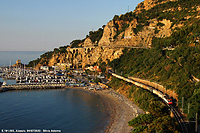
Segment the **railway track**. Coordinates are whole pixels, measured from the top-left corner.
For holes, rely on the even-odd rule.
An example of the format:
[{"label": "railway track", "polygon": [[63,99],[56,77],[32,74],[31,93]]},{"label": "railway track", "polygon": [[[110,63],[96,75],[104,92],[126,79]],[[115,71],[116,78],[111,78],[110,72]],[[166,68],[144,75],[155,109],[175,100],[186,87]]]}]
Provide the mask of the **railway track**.
[{"label": "railway track", "polygon": [[146,84],[139,82],[136,81],[128,78],[126,78],[122,76],[116,74],[110,71],[109,72],[110,74],[115,77],[123,80],[127,82],[135,84],[135,85],[143,88],[144,89],[148,90],[162,99],[163,101],[168,107],[172,112],[176,120],[179,124],[181,128],[182,132],[183,133],[190,133],[193,131],[188,131],[188,129],[182,117],[178,111],[172,106],[167,103],[165,98],[164,97],[162,93],[164,92],[162,92],[158,93],[158,89],[157,91],[154,87],[147,84]]},{"label": "railway track", "polygon": [[169,107],[173,114],[176,120],[179,124],[181,128],[182,132],[183,133],[189,133],[188,129],[182,117],[179,113],[174,107],[167,104],[168,108]]}]

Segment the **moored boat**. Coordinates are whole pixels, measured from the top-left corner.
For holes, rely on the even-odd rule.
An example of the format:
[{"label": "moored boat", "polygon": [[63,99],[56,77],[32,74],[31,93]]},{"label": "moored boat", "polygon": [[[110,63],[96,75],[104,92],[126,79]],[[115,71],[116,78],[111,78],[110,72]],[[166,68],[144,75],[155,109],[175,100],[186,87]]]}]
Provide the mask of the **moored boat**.
[{"label": "moored boat", "polygon": [[2,86],[6,85],[8,84],[4,81],[2,85],[4,85]]},{"label": "moored boat", "polygon": [[3,82],[0,82],[0,88],[2,86]]},{"label": "moored boat", "polygon": [[0,92],[3,92],[8,90],[8,88],[2,87],[0,87]]}]

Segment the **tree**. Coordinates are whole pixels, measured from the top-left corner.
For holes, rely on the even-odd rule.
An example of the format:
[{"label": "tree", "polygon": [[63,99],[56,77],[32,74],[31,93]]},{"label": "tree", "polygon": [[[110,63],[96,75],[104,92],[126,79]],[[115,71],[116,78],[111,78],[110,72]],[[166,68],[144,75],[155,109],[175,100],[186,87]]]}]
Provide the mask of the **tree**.
[{"label": "tree", "polygon": [[116,21],[120,20],[119,16],[117,15],[116,14],[113,18],[114,21]]},{"label": "tree", "polygon": [[54,48],[54,52],[55,54],[59,53],[59,49],[58,48]]},{"label": "tree", "polygon": [[84,42],[85,39],[81,40],[74,40],[70,43],[71,47],[71,48],[75,48],[80,47],[79,44],[83,42]]}]

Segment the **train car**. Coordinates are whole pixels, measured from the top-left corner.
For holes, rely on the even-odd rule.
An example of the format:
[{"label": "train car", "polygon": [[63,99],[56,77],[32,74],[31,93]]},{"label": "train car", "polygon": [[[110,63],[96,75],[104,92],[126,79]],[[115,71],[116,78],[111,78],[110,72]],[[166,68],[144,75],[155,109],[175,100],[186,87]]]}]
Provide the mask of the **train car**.
[{"label": "train car", "polygon": [[169,97],[165,95],[163,99],[167,104],[172,105],[173,103],[172,98],[169,98]]},{"label": "train car", "polygon": [[171,105],[173,104],[173,102],[171,98],[168,99],[168,104]]},{"label": "train car", "polygon": [[[164,95],[163,97],[163,94],[155,89],[153,89],[153,93],[157,95],[158,96],[163,99]],[[165,99],[164,100],[165,102]]]},{"label": "train car", "polygon": [[173,102],[172,98],[170,98],[166,95],[165,95],[161,92],[159,90],[153,89],[153,88],[148,86],[141,83],[139,83],[127,78],[124,78],[124,77],[114,73],[112,71],[108,71],[111,75],[117,78],[121,79],[130,83],[132,83],[137,86],[145,89],[150,91],[151,92],[152,92],[162,99],[164,100],[164,103],[165,101],[168,105],[172,105],[173,103]]}]

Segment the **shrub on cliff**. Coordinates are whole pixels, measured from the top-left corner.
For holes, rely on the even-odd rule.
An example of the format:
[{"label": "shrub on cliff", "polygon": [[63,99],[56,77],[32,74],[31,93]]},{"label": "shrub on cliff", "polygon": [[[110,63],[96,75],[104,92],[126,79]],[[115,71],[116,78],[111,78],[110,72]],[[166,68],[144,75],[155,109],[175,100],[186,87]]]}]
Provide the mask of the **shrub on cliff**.
[{"label": "shrub on cliff", "polygon": [[90,30],[89,35],[86,36],[86,38],[89,37],[90,38],[92,42],[97,44],[103,35],[103,30],[104,29],[100,28],[96,31],[91,31]]},{"label": "shrub on cliff", "polygon": [[140,133],[145,132],[143,131],[149,127],[145,125],[141,125],[136,127],[135,127],[132,132],[133,133]]},{"label": "shrub on cliff", "polygon": [[144,26],[145,25],[139,24],[136,26],[137,27],[132,29],[135,34],[136,34],[142,30]]},{"label": "shrub on cliff", "polygon": [[146,125],[152,122],[153,120],[154,119],[152,114],[142,114],[140,115],[128,122],[128,125],[131,126],[135,127],[141,125]]},{"label": "shrub on cliff", "polygon": [[178,128],[177,127],[176,128],[177,124],[174,119],[173,119],[169,116],[162,116],[164,117],[160,117],[156,119],[150,124],[149,125],[147,130],[145,131],[150,132],[159,132],[157,131],[164,133],[178,133],[178,131],[174,129]]},{"label": "shrub on cliff", "polygon": [[[196,78],[200,79],[199,75],[200,71],[199,67],[200,65],[200,49],[197,47],[193,47],[183,46],[179,47],[172,51],[163,50],[159,48],[153,48],[148,50],[146,49],[126,49],[122,52],[126,54],[124,54],[118,59],[116,59],[109,63],[109,66],[113,66],[113,69],[117,72],[126,76],[130,76],[139,77],[143,79],[147,79],[151,81],[157,82],[163,85],[168,89],[174,90],[178,94],[180,103],[184,97],[185,108],[190,102],[190,112],[187,117],[190,119],[195,116],[195,111],[200,113],[200,112],[196,109],[200,107],[200,104],[197,104],[200,98],[193,93],[198,90],[199,90],[200,86],[199,84],[195,82],[192,76],[196,77]],[[130,98],[132,95],[136,98],[135,102],[141,104],[144,108],[147,107],[145,103],[141,103],[142,98],[138,97],[137,99],[137,95],[130,93]],[[187,110],[184,110],[185,113],[188,113]],[[136,94],[140,94],[139,90]],[[148,98],[144,97],[145,101]]]},{"label": "shrub on cliff", "polygon": [[75,48],[82,47],[78,45],[80,44],[85,41],[83,40],[85,39],[81,40],[73,40],[70,44],[71,49],[72,48]]}]

